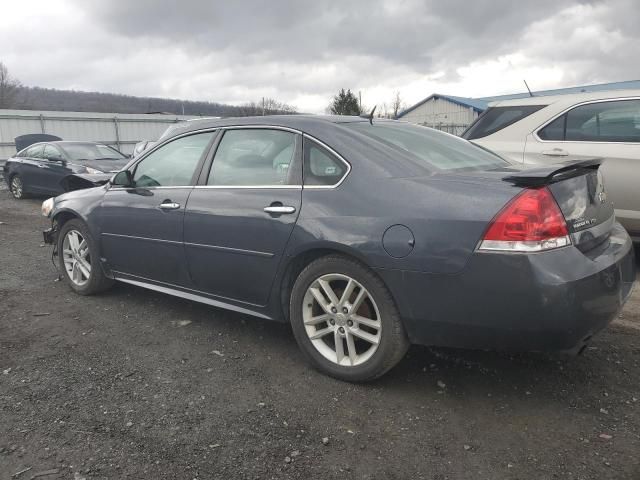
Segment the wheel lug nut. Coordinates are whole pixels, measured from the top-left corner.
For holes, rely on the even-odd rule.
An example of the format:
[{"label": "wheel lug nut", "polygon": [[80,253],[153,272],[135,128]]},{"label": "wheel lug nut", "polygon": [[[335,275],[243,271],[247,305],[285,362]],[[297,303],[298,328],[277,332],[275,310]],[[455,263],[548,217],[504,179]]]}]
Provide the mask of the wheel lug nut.
[{"label": "wheel lug nut", "polygon": [[334,307],[331,308],[332,313],[335,313],[333,314],[337,313],[337,309]]},{"label": "wheel lug nut", "polygon": [[335,320],[334,319],[330,319],[329,322],[332,326],[333,325],[335,324]]},{"label": "wheel lug nut", "polygon": [[353,321],[349,320],[348,319],[347,324],[349,327],[353,326]]},{"label": "wheel lug nut", "polygon": [[347,312],[348,314],[348,309],[347,307],[343,307],[342,310],[342,312],[346,314]]},{"label": "wheel lug nut", "polygon": [[345,331],[343,327],[339,327],[339,331],[340,333],[344,333]]}]

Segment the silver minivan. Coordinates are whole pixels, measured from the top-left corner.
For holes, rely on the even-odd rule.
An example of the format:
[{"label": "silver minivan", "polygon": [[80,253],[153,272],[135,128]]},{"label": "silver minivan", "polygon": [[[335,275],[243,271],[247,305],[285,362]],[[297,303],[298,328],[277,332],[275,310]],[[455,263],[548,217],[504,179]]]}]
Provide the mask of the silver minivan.
[{"label": "silver minivan", "polygon": [[609,198],[613,201],[617,218],[629,232],[635,242],[640,242],[640,90],[618,90],[551,96],[544,96],[494,102],[462,136],[516,163],[539,164],[557,163],[569,160],[599,157],[605,159],[601,168]]}]

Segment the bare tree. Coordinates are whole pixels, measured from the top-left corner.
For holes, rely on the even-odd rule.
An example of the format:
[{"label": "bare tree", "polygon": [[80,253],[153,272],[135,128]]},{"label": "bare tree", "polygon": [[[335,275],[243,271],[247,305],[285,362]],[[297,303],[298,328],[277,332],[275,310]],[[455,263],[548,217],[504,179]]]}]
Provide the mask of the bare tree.
[{"label": "bare tree", "polygon": [[398,114],[404,109],[404,103],[401,98],[399,90],[394,93],[394,96],[391,104],[391,108],[392,118],[397,118]]},{"label": "bare tree", "polygon": [[15,100],[21,86],[21,82],[10,75],[8,70],[4,63],[0,62],[0,108],[11,108],[15,106]]},{"label": "bare tree", "polygon": [[298,113],[296,107],[279,101],[275,99],[266,97],[259,102],[249,102],[238,107],[238,116],[254,116],[267,115],[290,114]]}]

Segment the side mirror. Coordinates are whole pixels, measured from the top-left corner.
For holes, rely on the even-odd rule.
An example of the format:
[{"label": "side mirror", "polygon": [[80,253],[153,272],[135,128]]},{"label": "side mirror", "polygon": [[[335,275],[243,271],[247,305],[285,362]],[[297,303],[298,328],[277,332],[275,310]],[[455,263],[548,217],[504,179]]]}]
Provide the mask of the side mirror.
[{"label": "side mirror", "polygon": [[133,187],[134,185],[132,174],[129,170],[124,170],[119,172],[112,178],[110,183],[114,186],[124,187],[126,188]]}]

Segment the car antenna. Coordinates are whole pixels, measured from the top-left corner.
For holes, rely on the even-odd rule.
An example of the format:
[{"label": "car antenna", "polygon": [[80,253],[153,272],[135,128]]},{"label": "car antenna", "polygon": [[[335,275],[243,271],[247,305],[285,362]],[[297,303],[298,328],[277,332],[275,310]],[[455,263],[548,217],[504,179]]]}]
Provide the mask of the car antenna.
[{"label": "car antenna", "polygon": [[377,107],[377,105],[373,107],[373,108],[369,114],[364,114],[358,115],[362,118],[368,119],[371,125],[373,124],[372,121],[374,117],[374,113]]},{"label": "car antenna", "polygon": [[526,81],[526,80],[523,79],[524,82],[530,96],[530,97],[534,97],[534,96],[529,87]]}]

